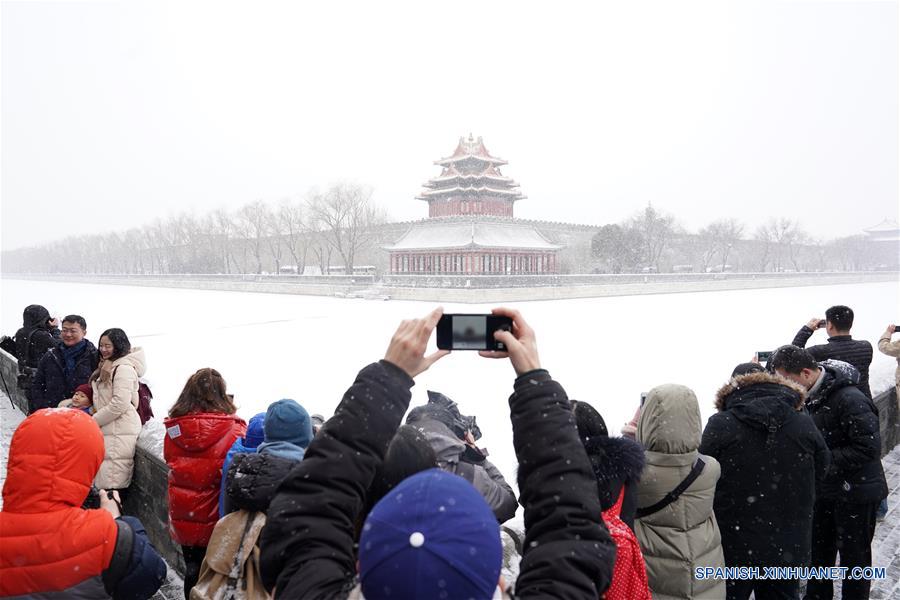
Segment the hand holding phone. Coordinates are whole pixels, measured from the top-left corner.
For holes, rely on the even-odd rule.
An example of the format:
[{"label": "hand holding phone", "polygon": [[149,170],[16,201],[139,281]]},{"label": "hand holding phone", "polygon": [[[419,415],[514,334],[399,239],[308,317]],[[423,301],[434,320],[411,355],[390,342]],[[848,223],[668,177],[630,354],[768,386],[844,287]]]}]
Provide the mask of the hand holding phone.
[{"label": "hand holding phone", "polygon": [[450,353],[445,350],[440,350],[428,356],[424,354],[432,332],[442,315],[443,309],[439,307],[423,318],[402,321],[391,340],[385,355],[384,360],[391,363],[404,371],[412,378],[425,371],[435,362]]},{"label": "hand holding phone", "polygon": [[756,351],[755,362],[765,365],[771,358],[773,351]]},{"label": "hand holding phone", "polygon": [[518,376],[541,367],[536,344],[536,339],[534,331],[525,321],[517,310],[502,307],[493,309],[492,314],[507,317],[512,320],[512,331],[499,330],[494,333],[494,338],[498,341],[503,342],[506,347],[506,351],[479,351],[480,356],[490,358],[509,358],[515,371]]}]

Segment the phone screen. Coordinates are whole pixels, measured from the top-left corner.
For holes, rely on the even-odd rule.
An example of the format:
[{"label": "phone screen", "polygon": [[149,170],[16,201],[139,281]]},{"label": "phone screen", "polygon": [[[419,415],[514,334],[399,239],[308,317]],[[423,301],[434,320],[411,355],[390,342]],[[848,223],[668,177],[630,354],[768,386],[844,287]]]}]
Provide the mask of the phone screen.
[{"label": "phone screen", "polygon": [[511,330],[512,326],[511,318],[486,314],[446,314],[441,317],[437,327],[437,344],[439,349],[460,350],[497,350],[502,351],[506,349],[504,345],[494,339],[494,332],[500,329]]},{"label": "phone screen", "polygon": [[462,350],[470,349],[479,350],[486,349],[487,317],[480,315],[457,315],[452,320],[452,348]]}]

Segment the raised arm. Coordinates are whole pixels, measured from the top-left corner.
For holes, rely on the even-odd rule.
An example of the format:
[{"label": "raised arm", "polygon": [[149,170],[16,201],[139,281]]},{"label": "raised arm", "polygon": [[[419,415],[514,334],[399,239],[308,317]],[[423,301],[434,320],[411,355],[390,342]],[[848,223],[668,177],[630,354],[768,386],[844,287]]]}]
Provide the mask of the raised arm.
[{"label": "raised arm", "polygon": [[602,511],[590,462],[578,437],[574,416],[564,390],[540,365],[534,333],[516,310],[495,309],[494,313],[509,316],[513,319],[513,332],[498,331],[495,337],[509,348],[507,353],[485,352],[481,355],[494,358],[509,357],[518,376],[509,400],[515,450],[519,462],[518,479],[526,531],[520,575],[514,588],[518,598],[599,598],[610,585],[616,549],[602,521]]},{"label": "raised arm", "polygon": [[366,493],[409,404],[414,377],[446,353],[441,351],[425,358],[424,351],[429,337],[442,312],[438,309],[424,319],[403,322],[394,337],[383,360],[365,367],[345,394],[333,417],[327,421],[307,449],[303,460],[282,483],[268,510],[268,520],[261,537],[261,572],[264,585],[279,598],[298,598],[311,599],[340,597],[353,586],[356,572],[353,546],[355,527],[364,503]]}]

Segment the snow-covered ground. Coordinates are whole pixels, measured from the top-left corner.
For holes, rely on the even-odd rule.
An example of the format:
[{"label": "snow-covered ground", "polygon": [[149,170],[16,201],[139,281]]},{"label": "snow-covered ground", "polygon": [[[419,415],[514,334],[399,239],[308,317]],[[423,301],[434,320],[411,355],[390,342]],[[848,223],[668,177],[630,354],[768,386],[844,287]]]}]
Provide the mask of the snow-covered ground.
[{"label": "snow-covered ground", "polygon": [[[43,304],[57,317],[76,312],[88,319],[88,337],[96,343],[102,330],[121,326],[146,353],[155,415],[164,416],[190,374],[200,367],[214,367],[223,374],[239,406],[239,414],[247,419],[279,398],[295,398],[311,412],[329,416],[361,367],[382,357],[392,334],[401,319],[427,314],[433,303],[397,301],[383,302],[316,297],[24,281],[2,279],[0,331],[11,336],[21,324],[22,308],[31,303]],[[856,310],[855,337],[876,341],[888,323],[900,320],[900,286],[896,283],[867,284],[514,303],[536,330],[542,362],[573,398],[590,402],[601,412],[613,432],[633,414],[641,393],[659,384],[677,381],[696,391],[704,418],[713,413],[713,394],[727,379],[734,365],[751,358],[755,350],[769,350],[791,341],[797,329],[832,304],[847,304]],[[471,352],[457,352],[441,360],[419,378],[413,392],[413,405],[426,402],[425,389],[439,390],[457,401],[465,413],[476,415],[484,436],[480,443],[491,451],[491,457],[514,486],[516,461],[512,449],[507,400],[515,377],[509,362],[484,359]],[[871,377],[874,391],[891,385],[895,361],[876,352]],[[483,312],[492,307],[445,304],[445,312]],[[825,332],[817,332],[810,343],[824,342]]]}]

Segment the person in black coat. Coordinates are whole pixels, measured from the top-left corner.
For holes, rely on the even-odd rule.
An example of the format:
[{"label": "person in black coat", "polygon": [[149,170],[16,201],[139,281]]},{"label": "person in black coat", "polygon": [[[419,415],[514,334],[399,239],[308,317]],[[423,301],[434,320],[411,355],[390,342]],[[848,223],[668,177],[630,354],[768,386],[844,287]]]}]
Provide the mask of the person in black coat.
[{"label": "person in black coat", "polygon": [[[830,454],[823,438],[810,417],[801,410],[807,394],[801,386],[784,378],[762,371],[735,376],[718,391],[716,398],[717,413],[710,417],[704,430],[699,452],[718,459],[722,473],[716,488],[714,511],[720,528],[725,561],[727,567],[802,567],[810,563],[810,545],[816,484],[823,479],[830,463]],[[728,600],[746,600],[754,591],[757,598],[798,598],[800,581],[794,580],[727,580]]]},{"label": "person in black coat", "polygon": [[91,375],[99,364],[99,354],[95,346],[85,338],[86,330],[86,321],[80,315],[68,315],[62,320],[61,341],[43,355],[33,376],[29,413],[44,408],[56,408],[61,401],[72,397],[77,387],[88,382]]},{"label": "person in black coat", "polygon": [[605,422],[600,414],[590,405],[582,401],[571,400],[579,436],[585,448],[597,481],[600,503],[603,511],[610,509],[617,501],[624,487],[624,496],[619,518],[633,530],[635,514],[637,510],[636,488],[634,484],[638,482],[645,464],[645,456],[642,446],[630,438],[620,437],[609,437]]},{"label": "person in black coat", "polygon": [[[283,482],[269,508],[267,524],[261,535],[261,572],[264,585],[279,598],[346,598],[357,589],[354,526],[370,485],[410,401],[413,378],[449,352],[439,351],[427,357],[423,353],[442,312],[439,308],[425,318],[403,322],[392,339],[384,359],[362,369],[336,410],[310,445],[304,459]],[[510,403],[515,448],[520,464],[518,475],[525,513],[526,537],[516,590],[516,597],[598,598],[609,585],[616,548],[601,521],[595,480],[576,433],[574,418],[563,389],[540,366],[532,332],[517,311],[494,310],[513,319],[513,332],[496,332],[497,339],[505,343],[518,377]],[[442,567],[449,582],[468,575],[467,561],[480,561],[480,557],[462,554]],[[415,578],[432,587],[442,582],[441,573],[425,573],[413,568],[396,569],[397,579]],[[416,547],[434,542],[414,534],[406,543]],[[384,590],[367,590],[363,584],[362,591],[371,600],[384,596]],[[493,531],[497,546],[496,575],[500,572],[499,532]],[[359,550],[361,563],[369,550],[363,543]],[[493,358],[505,358],[507,353],[482,353]],[[492,596],[494,588],[485,591],[484,598]],[[442,474],[465,484],[464,480],[448,474]],[[431,506],[437,520],[439,507]],[[423,592],[421,597],[438,597]]]},{"label": "person in black coat", "polygon": [[18,387],[26,392],[26,396],[30,401],[32,379],[44,354],[58,343],[60,335],[57,319],[51,319],[48,309],[40,305],[28,305],[23,312],[23,327],[19,329],[15,335],[16,352],[19,374],[17,379]]},{"label": "person in black coat", "polygon": [[[808,390],[806,407],[831,452],[831,467],[817,492],[814,510],[811,566],[835,566],[836,555],[840,552],[840,566],[849,568],[871,566],[871,541],[874,534],[877,507],[888,491],[880,459],[881,445],[878,412],[872,400],[858,389],[859,373],[851,364],[829,359],[818,364],[807,350],[791,345],[776,349],[768,366],[780,375],[799,383]],[[845,598],[868,598],[870,581],[845,579],[841,587]],[[807,585],[807,599],[831,598],[833,593],[831,580],[814,580]]]},{"label": "person in black coat", "polygon": [[813,346],[806,349],[816,361],[821,361],[833,359],[849,363],[859,371],[859,382],[857,386],[867,397],[872,398],[869,382],[869,368],[873,359],[873,349],[871,343],[865,340],[854,340],[850,334],[854,318],[854,312],[849,307],[839,305],[830,307],[826,312],[825,324],[822,326],[820,318],[813,318],[799,330],[792,341],[792,345],[803,348],[816,329],[824,327],[828,336],[827,343]]}]

